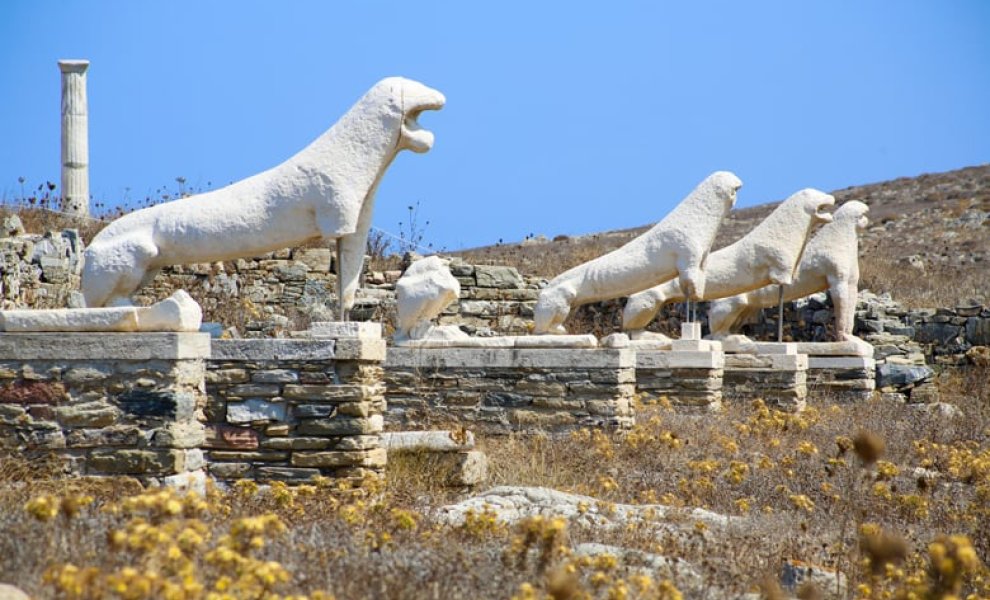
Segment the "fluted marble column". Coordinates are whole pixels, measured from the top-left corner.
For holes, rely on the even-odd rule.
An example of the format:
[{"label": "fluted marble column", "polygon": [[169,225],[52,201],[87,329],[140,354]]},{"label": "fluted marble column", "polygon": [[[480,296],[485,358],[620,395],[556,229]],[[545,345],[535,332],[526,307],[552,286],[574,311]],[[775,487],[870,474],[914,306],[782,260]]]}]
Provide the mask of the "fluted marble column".
[{"label": "fluted marble column", "polygon": [[88,116],[86,82],[86,74],[89,64],[89,60],[60,60],[58,64],[62,75],[62,97],[61,112],[62,118],[61,141],[61,185],[62,211],[82,216],[89,216],[88,132]]}]

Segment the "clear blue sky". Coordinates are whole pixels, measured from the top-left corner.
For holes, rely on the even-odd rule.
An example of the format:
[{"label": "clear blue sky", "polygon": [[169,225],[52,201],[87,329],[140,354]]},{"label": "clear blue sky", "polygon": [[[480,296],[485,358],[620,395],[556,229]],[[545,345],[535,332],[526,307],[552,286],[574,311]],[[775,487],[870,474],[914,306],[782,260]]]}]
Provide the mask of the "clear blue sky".
[{"label": "clear blue sky", "polygon": [[107,204],[140,199],[183,175],[191,186],[224,185],[280,163],[328,128],[366,89],[383,76],[404,75],[445,92],[447,107],[420,120],[437,135],[434,150],[423,156],[405,152],[387,174],[376,203],[375,225],[395,232],[409,204],[419,200],[428,240],[449,249],[524,238],[525,234],[576,234],[655,223],[711,170],[731,170],[742,178],[741,207],[780,199],[805,186],[827,190],[926,172],[937,172],[990,161],[990,2],[983,1],[585,2],[433,2],[83,1],[3,0],[0,13],[0,194],[17,195],[19,175],[34,183],[59,179],[60,58],[89,58],[91,194]]}]

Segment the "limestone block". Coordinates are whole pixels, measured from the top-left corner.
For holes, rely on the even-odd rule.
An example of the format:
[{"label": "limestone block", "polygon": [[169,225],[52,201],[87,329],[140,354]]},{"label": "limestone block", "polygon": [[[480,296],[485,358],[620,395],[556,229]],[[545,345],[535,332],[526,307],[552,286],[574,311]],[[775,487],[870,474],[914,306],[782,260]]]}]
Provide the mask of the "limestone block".
[{"label": "limestone block", "polygon": [[843,370],[863,370],[872,373],[875,368],[875,360],[872,358],[857,356],[809,356],[808,361],[808,368],[822,370],[826,369]]},{"label": "limestone block", "polygon": [[368,418],[353,418],[339,417],[331,419],[314,419],[301,421],[297,427],[297,432],[302,435],[327,436],[339,436],[364,435],[379,433],[383,430],[384,422],[381,415],[373,415]]},{"label": "limestone block", "polygon": [[383,447],[369,450],[348,451],[308,452],[296,452],[292,454],[291,461],[292,466],[299,467],[333,467],[356,466],[380,468],[384,467],[387,461],[387,453]]},{"label": "limestone block", "polygon": [[0,360],[132,360],[136,361],[151,360],[201,359],[210,356],[210,339],[208,334],[198,333],[0,333]]},{"label": "limestone block", "polygon": [[386,370],[397,367],[413,367],[423,369],[479,368],[485,369],[506,368],[539,368],[602,369],[635,367],[635,353],[626,349],[527,349],[467,348],[431,349],[391,348],[386,359]]},{"label": "limestone block", "polygon": [[328,438],[316,437],[286,437],[282,438],[271,438],[264,441],[261,445],[263,448],[275,450],[321,450],[329,448],[333,445],[332,441]]},{"label": "limestone block", "polygon": [[563,333],[563,323],[573,308],[584,304],[630,295],[679,276],[689,298],[698,298],[704,291],[705,276],[701,268],[722,219],[735,203],[736,193],[743,183],[729,172],[717,172],[707,178],[665,218],[649,230],[618,249],[569,270],[551,280],[541,292],[534,311],[534,333]]},{"label": "limestone block", "polygon": [[244,339],[224,340],[207,338],[212,348],[212,361],[235,361],[290,360],[334,360],[337,356],[335,351],[337,343],[335,340]]},{"label": "limestone block", "polygon": [[130,307],[0,311],[0,331],[13,332],[194,332],[199,330],[202,318],[202,309],[184,290],[178,290],[171,297],[147,307]]},{"label": "limestone block", "polygon": [[381,323],[350,321],[345,322],[337,321],[320,321],[311,324],[308,332],[312,337],[319,338],[330,338],[334,339],[345,338],[352,338],[376,340],[382,337]]},{"label": "limestone block", "polygon": [[231,402],[227,404],[227,421],[232,424],[240,424],[273,421],[285,421],[287,414],[287,405],[283,402],[271,402],[256,398],[253,398],[243,402]]},{"label": "limestone block", "polygon": [[104,427],[114,424],[117,419],[119,412],[116,408],[102,401],[56,407],[58,421],[65,427]]},{"label": "limestone block", "polygon": [[723,369],[725,362],[725,356],[722,352],[692,351],[690,352],[670,352],[668,361],[669,368],[715,369]]},{"label": "limestone block", "polygon": [[248,427],[237,427],[215,423],[211,423],[205,426],[204,437],[204,447],[222,449],[255,449],[259,447],[259,433]]},{"label": "limestone block", "polygon": [[[239,479],[248,477],[253,469],[251,463],[228,463],[210,462],[208,469],[210,474],[217,479],[224,480]],[[319,470],[314,470],[318,474]]]},{"label": "limestone block", "polygon": [[262,466],[257,469],[258,478],[262,480],[297,481],[305,481],[321,475],[320,470],[315,468],[298,468],[288,467]]},{"label": "limestone block", "polygon": [[828,342],[800,342],[796,343],[796,352],[802,354],[806,354],[813,357],[824,356],[854,356],[873,357],[874,353],[874,346],[865,342],[858,340],[848,340],[850,341]]},{"label": "limestone block", "polygon": [[422,111],[441,109],[445,102],[443,95],[415,81],[394,77],[377,82],[328,132],[280,165],[226,187],[125,214],[100,231],[87,248],[81,287],[89,307],[126,304],[150,273],[164,266],[232,260],[296,246],[315,239],[337,240],[338,286],[342,321],[353,306],[363,266],[375,190],[398,152],[405,149],[426,153],[433,145],[433,134],[419,126],[416,120]]},{"label": "limestone block", "polygon": [[478,287],[485,288],[521,288],[524,284],[522,277],[515,267],[499,266],[475,265],[474,274]]},{"label": "limestone block", "polygon": [[488,480],[488,459],[485,453],[475,450],[465,452],[445,453],[437,457],[442,469],[448,473],[446,480],[447,485],[456,487],[480,485]]}]

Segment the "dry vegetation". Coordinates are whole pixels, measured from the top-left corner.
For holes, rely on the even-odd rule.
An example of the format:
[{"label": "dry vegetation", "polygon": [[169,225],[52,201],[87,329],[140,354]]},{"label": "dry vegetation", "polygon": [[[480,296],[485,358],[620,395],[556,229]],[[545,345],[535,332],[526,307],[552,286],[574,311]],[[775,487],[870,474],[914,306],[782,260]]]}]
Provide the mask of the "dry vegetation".
[{"label": "dry vegetation", "polygon": [[[721,530],[682,516],[679,527],[662,534],[642,524],[609,529],[586,527],[547,515],[504,526],[483,510],[457,526],[439,524],[437,508],[468,493],[442,488],[439,475],[415,457],[390,461],[386,484],[372,483],[363,491],[325,480],[292,489],[278,483],[264,489],[247,480],[226,493],[213,489],[205,499],[152,489],[143,491],[134,483],[71,480],[57,476],[53,465],[7,458],[0,463],[0,579],[12,580],[40,598],[270,598],[304,594],[314,598],[659,598],[731,597],[761,589],[769,597],[779,597],[775,581],[784,563],[816,565],[849,577],[844,597],[872,598],[990,597],[990,418],[986,369],[942,375],[942,394],[962,410],[966,418],[939,417],[899,404],[832,405],[820,398],[803,415],[775,412],[756,399],[708,417],[682,415],[661,405],[642,407],[636,428],[623,434],[584,429],[565,436],[512,436],[480,439],[492,462],[492,484],[546,486],[596,497],[596,509],[606,513],[617,503],[702,507],[741,519]],[[664,572],[627,570],[614,556],[576,556],[571,549],[581,542],[596,542],[684,559],[702,573],[701,581]],[[802,598],[832,597],[836,590],[805,588]]]}]

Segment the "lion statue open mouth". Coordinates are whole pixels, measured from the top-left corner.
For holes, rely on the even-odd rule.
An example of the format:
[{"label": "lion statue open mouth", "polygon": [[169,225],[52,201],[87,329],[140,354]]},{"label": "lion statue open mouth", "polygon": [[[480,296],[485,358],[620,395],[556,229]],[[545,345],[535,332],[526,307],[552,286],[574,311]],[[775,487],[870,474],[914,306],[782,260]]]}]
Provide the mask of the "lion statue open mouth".
[{"label": "lion statue open mouth", "polygon": [[212,262],[245,258],[319,239],[337,239],[338,263],[338,295],[342,320],[353,305],[369,231],[375,192],[387,168],[402,149],[424,154],[432,148],[435,135],[419,125],[418,118],[425,111],[442,109],[446,99],[441,93],[415,81],[392,76],[377,83],[328,131],[283,164],[223,188],[140,210],[117,219],[98,234],[86,250],[82,282],[82,292],[89,307],[132,305],[131,295],[152,280],[163,266]]}]

